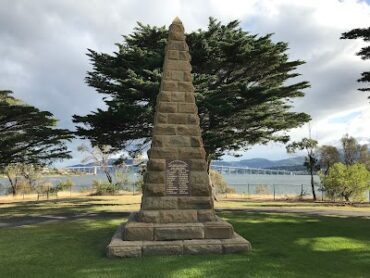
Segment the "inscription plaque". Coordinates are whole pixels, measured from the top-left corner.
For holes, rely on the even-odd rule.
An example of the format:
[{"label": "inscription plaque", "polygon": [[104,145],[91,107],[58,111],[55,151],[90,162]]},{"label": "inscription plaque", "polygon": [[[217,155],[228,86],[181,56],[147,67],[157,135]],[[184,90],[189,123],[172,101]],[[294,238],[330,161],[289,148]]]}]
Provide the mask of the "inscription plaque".
[{"label": "inscription plaque", "polygon": [[190,195],[189,185],[190,181],[189,174],[190,176],[190,162],[181,160],[166,160],[166,183],[165,185],[166,195]]}]

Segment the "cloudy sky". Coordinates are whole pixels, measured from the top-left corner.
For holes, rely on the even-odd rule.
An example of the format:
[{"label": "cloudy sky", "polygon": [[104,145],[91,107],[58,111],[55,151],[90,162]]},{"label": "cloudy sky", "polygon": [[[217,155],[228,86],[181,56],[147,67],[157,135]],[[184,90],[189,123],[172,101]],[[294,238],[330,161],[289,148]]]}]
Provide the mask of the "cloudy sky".
[{"label": "cloudy sky", "polygon": [[[291,59],[304,59],[307,63],[299,69],[303,79],[311,82],[311,88],[306,90],[306,96],[295,103],[295,110],[306,112],[312,116],[312,136],[322,144],[337,144],[340,137],[346,133],[356,137],[363,143],[369,142],[370,132],[370,106],[365,94],[355,91],[360,86],[356,81],[362,72],[369,69],[370,61],[363,61],[354,54],[364,45],[362,41],[339,40],[341,33],[354,28],[370,26],[370,1],[306,0],[260,0],[256,1],[212,0],[205,1],[193,0],[135,0],[112,0],[108,1],[98,0],[65,1],[47,0],[0,0],[0,88],[14,91],[15,96],[42,109],[51,111],[60,120],[59,125],[66,128],[74,128],[70,118],[74,114],[85,114],[103,106],[102,98],[84,83],[85,72],[91,68],[85,52],[87,48],[109,53],[115,51],[114,43],[121,41],[121,35],[130,33],[138,21],[153,25],[169,25],[175,16],[180,16],[187,32],[206,27],[210,15],[225,22],[236,19],[240,20],[243,28],[249,32],[261,34],[274,33],[273,40],[288,42],[290,47],[289,54]],[[243,158],[262,157],[272,159],[288,158],[284,146],[280,144],[270,144],[266,146],[255,146],[243,154]],[[308,135],[308,126],[290,132],[292,139],[297,140]],[[78,142],[74,142],[71,147],[75,155],[74,159],[62,164],[71,164],[80,162],[80,156],[75,150]]]}]

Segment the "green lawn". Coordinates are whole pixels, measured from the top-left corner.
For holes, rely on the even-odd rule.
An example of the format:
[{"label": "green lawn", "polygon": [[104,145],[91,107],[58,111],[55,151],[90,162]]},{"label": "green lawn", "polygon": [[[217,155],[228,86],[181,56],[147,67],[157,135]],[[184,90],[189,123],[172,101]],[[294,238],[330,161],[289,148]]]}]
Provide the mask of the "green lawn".
[{"label": "green lawn", "polygon": [[[111,212],[134,211],[139,210],[141,201],[141,195],[92,196],[80,195],[72,197],[64,197],[54,198],[50,200],[29,200],[23,201],[20,199],[14,199],[8,198],[0,201],[0,219],[5,218],[12,218],[28,216],[41,216],[47,214],[81,213],[102,212]],[[267,207],[274,208],[316,209],[326,210],[329,215],[331,210],[344,211],[370,212],[370,205],[357,206],[341,205],[340,203],[334,204],[325,204],[309,202],[275,201],[252,201],[244,198],[222,198],[219,202],[215,202],[215,207],[224,209],[233,208],[243,209],[254,208],[263,208]]]},{"label": "green lawn", "polygon": [[370,220],[362,218],[318,217],[293,214],[223,214],[222,216],[233,224],[236,231],[251,241],[253,248],[251,253],[226,255],[160,257],[153,257],[122,259],[109,259],[105,257],[105,247],[121,219],[78,220],[0,229],[0,277],[161,277],[276,277],[370,277]]}]

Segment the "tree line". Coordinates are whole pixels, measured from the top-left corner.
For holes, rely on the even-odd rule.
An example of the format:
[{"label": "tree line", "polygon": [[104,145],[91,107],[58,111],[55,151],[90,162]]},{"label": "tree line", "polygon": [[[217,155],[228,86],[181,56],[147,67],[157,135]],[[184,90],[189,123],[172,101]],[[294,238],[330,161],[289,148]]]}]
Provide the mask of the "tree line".
[{"label": "tree line", "polygon": [[291,143],[286,146],[288,152],[293,153],[299,150],[304,150],[306,154],[304,165],[307,169],[311,177],[311,186],[313,199],[317,201],[314,178],[314,174],[319,174],[321,182],[321,190],[325,192],[329,198],[334,199],[340,197],[349,202],[351,197],[354,200],[363,200],[365,191],[370,189],[370,156],[367,143],[362,145],[353,137],[346,134],[340,140],[342,153],[334,145],[325,145],[319,146],[317,141],[310,138],[304,138],[300,141]]}]

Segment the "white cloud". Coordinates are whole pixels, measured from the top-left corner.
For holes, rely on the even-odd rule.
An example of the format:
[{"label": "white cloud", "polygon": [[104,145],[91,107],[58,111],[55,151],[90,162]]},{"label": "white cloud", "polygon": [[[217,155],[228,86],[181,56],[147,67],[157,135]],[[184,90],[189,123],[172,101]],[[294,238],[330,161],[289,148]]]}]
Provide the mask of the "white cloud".
[{"label": "white cloud", "polygon": [[[103,105],[101,97],[84,84],[85,72],[90,69],[89,61],[85,55],[87,47],[98,51],[111,52],[115,50],[114,43],[122,40],[121,35],[130,33],[138,21],[154,25],[168,25],[175,16],[180,16],[188,32],[207,27],[209,15],[225,22],[236,19],[240,20],[245,30],[258,34],[274,33],[273,40],[289,42],[289,56],[293,59],[306,59],[306,64],[297,70],[302,74],[301,80],[311,81],[312,88],[306,90],[306,97],[296,101],[295,110],[309,113],[313,118],[313,134],[317,133],[321,142],[332,142],[347,132],[366,141],[369,136],[368,122],[370,118],[366,94],[356,93],[356,89],[361,85],[356,82],[362,72],[369,69],[369,61],[363,61],[354,54],[364,45],[361,41],[339,40],[341,33],[356,27],[370,27],[370,5],[365,1],[346,0],[342,1],[332,0],[279,0],[275,1],[261,0],[245,1],[230,0],[226,1],[218,0],[199,1],[195,0],[133,1],[125,0],[110,0],[57,1],[35,0],[23,1],[3,0],[0,4],[0,64],[0,88],[15,90],[15,95],[40,108],[50,110],[61,120],[60,124],[64,127],[72,128],[71,116],[76,113],[85,114]],[[257,146],[247,152],[247,156],[259,156],[277,159],[286,155],[284,147],[279,144],[271,144],[267,146]],[[339,113],[346,113],[354,110],[360,113],[348,122],[334,123],[329,120]],[[293,140],[307,135],[307,127],[291,131]]]}]

